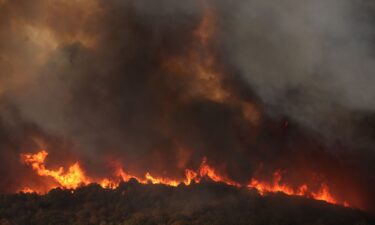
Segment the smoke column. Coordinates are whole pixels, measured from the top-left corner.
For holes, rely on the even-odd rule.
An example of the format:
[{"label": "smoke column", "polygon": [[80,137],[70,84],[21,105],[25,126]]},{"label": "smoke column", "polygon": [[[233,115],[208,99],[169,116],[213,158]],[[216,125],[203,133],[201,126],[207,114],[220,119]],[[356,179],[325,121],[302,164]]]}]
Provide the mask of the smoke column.
[{"label": "smoke column", "polygon": [[0,191],[4,193],[15,192],[25,184],[41,188],[48,182],[20,161],[20,154],[45,149],[49,152],[47,167],[69,166],[78,160],[89,176],[104,177],[112,173],[114,164],[119,164],[136,175],[142,175],[149,171],[156,175],[177,178],[182,177],[186,168],[198,168],[204,158],[222,174],[241,184],[247,184],[253,177],[271,182],[276,170],[283,174],[281,182],[297,187],[307,183],[317,190],[322,183],[327,184],[336,198],[349,200],[353,206],[371,211],[375,210],[374,145],[375,110],[374,71],[374,4],[365,0],[274,1],[243,0],[229,1],[219,0],[205,1],[195,0],[187,2],[167,0],[146,1],[142,0],[77,0],[73,1],[63,0],[0,0],[0,173],[2,177]]}]

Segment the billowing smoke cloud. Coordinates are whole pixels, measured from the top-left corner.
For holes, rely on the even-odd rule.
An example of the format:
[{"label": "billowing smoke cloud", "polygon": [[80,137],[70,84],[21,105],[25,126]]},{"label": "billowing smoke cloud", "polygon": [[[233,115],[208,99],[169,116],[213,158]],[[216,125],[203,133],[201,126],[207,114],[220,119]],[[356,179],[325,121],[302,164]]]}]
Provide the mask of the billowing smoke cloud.
[{"label": "billowing smoke cloud", "polygon": [[239,4],[233,20],[234,29],[230,34],[234,58],[233,60],[241,70],[243,74],[265,103],[270,106],[270,113],[275,114],[286,114],[313,129],[326,132],[330,135],[350,135],[354,113],[373,112],[375,93],[372,86],[375,82],[374,77],[373,37],[374,5],[368,1],[318,1],[310,2],[289,0],[279,3],[275,1],[249,1]]},{"label": "billowing smoke cloud", "polygon": [[186,2],[165,0],[149,1],[49,0],[19,1],[2,0],[0,4],[0,102],[1,162],[0,170],[7,178],[5,184],[0,186],[5,191],[13,191],[29,171],[17,159],[18,154],[46,147],[51,154],[50,165],[60,165],[78,158],[88,173],[103,176],[111,172],[110,162],[119,161],[129,170],[141,174],[150,170],[159,175],[180,176],[185,168],[196,168],[204,156],[223,173],[240,182],[248,182],[252,175],[265,176],[278,168],[288,171],[290,181],[297,183],[319,174],[341,195],[346,195],[362,207],[375,203],[371,189],[375,187],[372,162],[374,158],[374,90],[371,19],[373,6],[365,1],[269,1],[196,1]]}]

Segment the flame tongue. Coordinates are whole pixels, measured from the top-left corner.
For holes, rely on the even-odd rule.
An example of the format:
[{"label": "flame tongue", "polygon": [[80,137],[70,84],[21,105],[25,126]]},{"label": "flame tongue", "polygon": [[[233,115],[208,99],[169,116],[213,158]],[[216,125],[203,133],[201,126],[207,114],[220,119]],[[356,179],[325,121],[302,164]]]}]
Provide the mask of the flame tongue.
[{"label": "flame tongue", "polygon": [[85,176],[83,171],[78,163],[76,163],[69,167],[68,171],[64,173],[64,169],[61,167],[57,170],[52,170],[46,169],[45,164],[45,160],[49,153],[43,150],[35,154],[22,154],[21,157],[23,162],[27,165],[31,165],[33,169],[37,172],[38,175],[42,176],[51,177],[59,184],[63,187],[68,188],[76,188],[82,184],[88,184],[92,181]]},{"label": "flame tongue", "polygon": [[[27,165],[31,165],[32,169],[36,171],[39,176],[48,177],[53,178],[55,182],[57,182],[59,187],[69,189],[74,189],[82,185],[87,185],[91,183],[96,182],[104,188],[109,188],[113,189],[117,187],[122,180],[126,182],[132,179],[134,179],[143,184],[162,184],[175,187],[181,184],[189,185],[193,183],[200,183],[204,177],[206,177],[215,182],[220,182],[231,186],[242,187],[242,185],[220,174],[212,167],[207,162],[207,158],[204,158],[198,170],[196,171],[189,169],[185,169],[185,178],[181,180],[177,180],[166,177],[159,177],[151,175],[148,171],[142,178],[128,173],[120,167],[114,173],[116,179],[106,178],[97,180],[86,176],[78,162],[74,163],[65,173],[62,167],[56,170],[47,169],[45,165],[45,161],[48,154],[45,150],[43,150],[35,154],[21,154],[21,161]],[[247,187],[250,188],[255,188],[262,195],[269,193],[281,192],[287,195],[303,196],[318,200],[322,200],[333,204],[337,204],[345,206],[349,206],[348,202],[341,202],[336,200],[331,194],[327,185],[323,183],[318,191],[312,191],[310,187],[306,184],[301,185],[297,188],[293,188],[286,184],[282,183],[282,175],[280,171],[275,171],[272,182],[263,182],[253,177]],[[41,192],[25,186],[21,191],[26,193],[35,192]]]},{"label": "flame tongue", "polygon": [[[240,184],[235,182],[230,179],[220,175],[212,167],[207,164],[207,159],[204,158],[197,172],[189,169],[185,169],[185,178],[181,180],[177,180],[164,177],[159,177],[151,175],[148,171],[142,178],[128,173],[120,167],[116,169],[115,174],[116,179],[107,178],[99,179],[94,179],[85,175],[84,171],[77,162],[70,166],[66,172],[63,167],[60,167],[56,170],[47,169],[45,165],[45,161],[49,153],[43,150],[35,154],[21,154],[21,161],[27,165],[31,165],[32,169],[36,171],[39,176],[54,178],[53,179],[61,188],[74,189],[81,185],[85,185],[96,182],[104,188],[116,188],[122,180],[126,182],[132,179],[136,179],[139,183],[148,184],[162,184],[175,187],[183,183],[186,185],[190,185],[193,181],[197,183],[201,182],[202,178],[207,177],[215,182],[221,182],[233,186],[240,186]],[[21,190],[23,192],[41,192],[27,187]]]},{"label": "flame tongue", "polygon": [[272,183],[259,181],[258,179],[252,178],[248,186],[250,188],[256,188],[261,195],[265,195],[269,193],[281,192],[288,195],[303,196],[314,199],[319,200],[325,201],[332,204],[336,204],[346,206],[348,207],[349,205],[346,201],[340,202],[335,199],[330,192],[326,183],[322,183],[318,191],[312,191],[310,187],[306,184],[303,184],[296,188],[293,188],[290,186],[281,182],[282,176],[280,171],[275,171]]},{"label": "flame tongue", "polygon": [[[228,185],[240,187],[241,185],[238,183],[228,178],[221,176],[220,175],[216,173],[215,169],[214,169],[207,164],[207,158],[204,158],[200,167],[199,172],[200,177],[207,177],[216,182],[220,182],[224,183]],[[200,180],[196,178],[197,179],[195,179],[198,183]]]}]

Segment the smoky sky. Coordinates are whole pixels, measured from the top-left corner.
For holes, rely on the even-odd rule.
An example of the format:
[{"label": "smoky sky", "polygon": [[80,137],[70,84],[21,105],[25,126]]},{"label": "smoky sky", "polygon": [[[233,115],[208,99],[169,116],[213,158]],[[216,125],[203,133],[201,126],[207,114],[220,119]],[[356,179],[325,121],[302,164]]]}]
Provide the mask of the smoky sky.
[{"label": "smoky sky", "polygon": [[319,1],[309,2],[292,0],[279,3],[272,1],[248,1],[240,5],[234,15],[233,23],[234,29],[230,33],[232,44],[234,59],[230,59],[240,68],[244,77],[248,80],[249,84],[261,97],[265,103],[279,113],[286,114],[308,127],[324,132],[328,135],[351,135],[353,113],[374,112],[374,92],[372,86],[374,82],[373,18],[373,4],[369,1]]},{"label": "smoky sky", "polygon": [[[128,170],[141,174],[150,170],[156,174],[178,177],[185,168],[196,168],[204,156],[221,171],[236,180],[246,182],[255,174],[262,176],[280,168],[288,171],[288,179],[297,183],[314,174],[322,174],[339,194],[359,199],[350,193],[363,193],[356,204],[372,208],[375,202],[372,190],[375,186],[373,173],[375,109],[374,73],[374,4],[364,0],[273,1],[243,0],[232,1],[216,0],[211,1],[131,0],[88,1],[2,0],[0,4],[0,142],[1,163],[0,171],[6,179],[0,186],[6,192],[14,190],[31,171],[19,162],[18,154],[45,148],[50,152],[49,164],[65,165],[78,159],[90,175],[104,176],[112,171],[108,162],[119,161]],[[164,66],[168,59],[182,58],[194,51],[198,59],[205,59],[207,52],[216,60],[212,69],[218,78],[217,82],[198,77],[187,59],[178,67],[184,74],[177,74]],[[195,33],[208,8],[214,12],[214,34],[204,49],[197,43]],[[262,115],[251,121],[247,120],[242,107],[244,103],[254,105],[254,113]],[[210,97],[212,86],[232,96],[221,100]]]}]

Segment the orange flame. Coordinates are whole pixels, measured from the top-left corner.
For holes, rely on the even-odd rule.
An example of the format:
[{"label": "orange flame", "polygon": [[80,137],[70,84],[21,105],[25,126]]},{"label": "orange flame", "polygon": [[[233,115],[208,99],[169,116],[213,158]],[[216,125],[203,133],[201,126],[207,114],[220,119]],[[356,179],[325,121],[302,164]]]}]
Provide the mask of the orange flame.
[{"label": "orange flame", "polygon": [[[31,165],[32,169],[36,171],[39,176],[50,177],[56,182],[58,183],[58,187],[69,189],[75,189],[80,186],[89,184],[95,182],[104,188],[108,188],[113,189],[117,187],[121,181],[127,182],[131,179],[134,179],[143,184],[162,184],[175,187],[183,183],[189,186],[192,182],[199,183],[203,177],[207,177],[216,182],[221,182],[233,186],[239,187],[241,185],[235,182],[230,179],[220,175],[211,167],[207,163],[207,159],[204,158],[197,172],[189,169],[185,169],[185,178],[180,180],[172,179],[165,177],[159,177],[151,175],[148,171],[143,177],[132,175],[124,171],[121,167],[117,168],[114,175],[118,179],[104,178],[99,180],[88,177],[81,168],[78,162],[74,163],[65,173],[63,166],[56,170],[47,169],[45,165],[45,161],[48,155],[47,151],[43,150],[35,154],[21,154],[21,159],[24,164]],[[30,192],[39,192],[28,187],[21,190],[21,192],[29,193]]]},{"label": "orange flame", "polygon": [[[115,172],[114,175],[117,179],[105,178],[99,180],[88,177],[81,168],[78,162],[74,163],[65,173],[62,167],[56,170],[50,170],[45,167],[45,161],[48,154],[45,150],[43,150],[35,154],[21,154],[21,161],[27,165],[31,165],[32,169],[36,171],[39,176],[54,178],[54,181],[58,183],[58,187],[68,189],[75,189],[82,185],[87,185],[94,182],[98,183],[101,187],[109,189],[114,189],[118,187],[121,181],[127,182],[131,179],[134,179],[143,184],[161,184],[175,187],[181,184],[190,185],[193,183],[199,183],[206,177],[213,181],[240,188],[243,186],[239,183],[234,181],[227,177],[220,174],[212,167],[208,165],[206,156],[203,158],[202,162],[197,171],[189,169],[185,169],[185,178],[179,180],[166,177],[157,177],[148,172],[142,177],[135,176],[124,171],[122,167],[118,167]],[[306,183],[296,188],[294,188],[282,182],[282,175],[280,171],[276,171],[273,175],[273,182],[263,182],[253,177],[247,187],[250,188],[255,188],[261,195],[265,195],[269,193],[281,192],[288,195],[302,196],[328,202],[328,203],[342,205],[347,207],[351,206],[346,202],[342,202],[335,199],[331,193],[327,185],[323,183],[318,191],[313,191]],[[42,193],[41,191],[35,190],[29,187],[25,187],[19,191],[25,193]],[[55,187],[50,187],[51,189]]]},{"label": "orange flame", "polygon": [[[224,183],[228,185],[240,187],[241,186],[239,183],[235,182],[228,178],[221,176],[220,175],[216,173],[215,169],[214,169],[207,164],[207,160],[205,157],[202,162],[200,167],[199,172],[200,177],[207,177],[216,182],[220,182]],[[199,180],[196,179],[198,183],[199,183]]]},{"label": "orange flame", "polygon": [[290,186],[281,182],[282,176],[280,171],[276,171],[273,175],[273,179],[272,183],[264,182],[258,180],[253,177],[248,185],[249,188],[255,188],[261,195],[265,195],[268,193],[272,193],[281,192],[287,195],[303,196],[317,200],[321,200],[329,203],[334,204],[342,205],[347,207],[350,205],[346,202],[340,202],[335,199],[330,192],[328,186],[324,183],[322,183],[318,191],[312,191],[307,184],[300,185],[298,188],[293,188]]},{"label": "orange flame", "polygon": [[45,164],[45,160],[48,154],[44,149],[36,154],[21,154],[21,160],[27,165],[31,165],[33,169],[37,172],[38,175],[43,176],[50,177],[52,178],[63,187],[68,188],[76,188],[80,185],[85,184],[89,184],[91,181],[85,176],[83,171],[78,163],[76,163],[69,167],[68,171],[64,173],[64,169],[61,167],[57,170],[52,170],[46,169]]},{"label": "orange flame", "polygon": [[169,56],[163,61],[163,65],[166,70],[171,72],[175,75],[188,77],[189,81],[187,87],[186,94],[183,98],[190,97],[194,97],[198,96],[217,103],[222,103],[234,105],[240,109],[245,120],[251,124],[256,125],[261,118],[261,114],[254,104],[242,99],[226,87],[223,71],[218,65],[222,64],[218,60],[217,54],[215,50],[217,44],[215,35],[217,31],[215,10],[207,5],[205,8],[203,17],[197,27],[192,34],[192,42],[188,51],[181,55]]},{"label": "orange flame", "polygon": [[185,185],[189,185],[194,181],[196,181],[198,175],[199,174],[194,171],[189,169],[186,169],[185,172],[185,178],[186,176],[185,182],[184,180]]},{"label": "orange flame", "polygon": [[26,187],[24,188],[18,192],[22,193],[35,193],[35,191],[33,189]]}]

